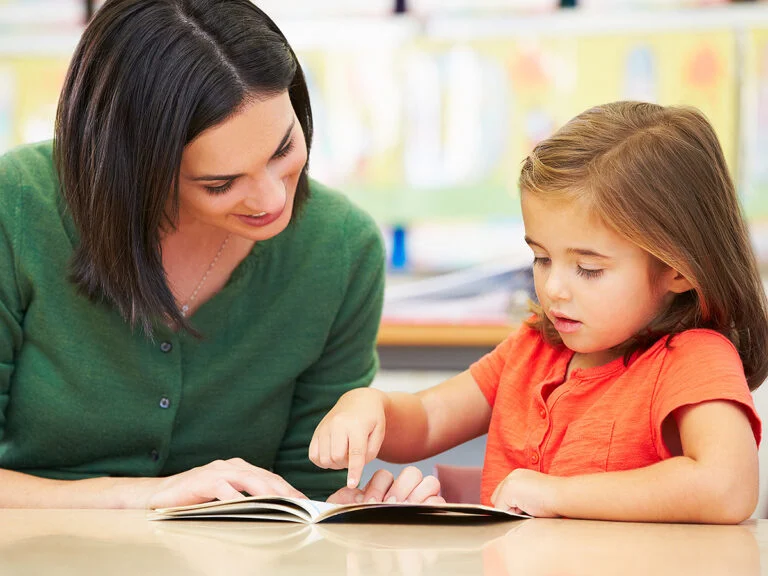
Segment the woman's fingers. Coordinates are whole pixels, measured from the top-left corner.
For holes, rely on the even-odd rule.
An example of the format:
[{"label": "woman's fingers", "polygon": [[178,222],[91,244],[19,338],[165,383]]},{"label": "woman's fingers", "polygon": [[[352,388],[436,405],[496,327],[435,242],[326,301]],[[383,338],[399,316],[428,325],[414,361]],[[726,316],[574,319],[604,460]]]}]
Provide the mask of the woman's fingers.
[{"label": "woman's fingers", "polygon": [[224,501],[225,500],[241,499],[244,497],[242,493],[234,487],[226,479],[222,478],[216,481],[213,486],[213,492],[211,495],[216,499]]},{"label": "woman's fingers", "polygon": [[268,470],[255,466],[240,458],[234,458],[226,461],[226,464],[230,465],[244,474],[241,478],[247,478],[251,477],[258,483],[249,485],[251,488],[261,490],[257,493],[251,492],[249,488],[244,488],[245,491],[252,495],[266,495],[273,494],[290,497],[299,498],[306,498],[306,496],[292,486],[280,476]]}]

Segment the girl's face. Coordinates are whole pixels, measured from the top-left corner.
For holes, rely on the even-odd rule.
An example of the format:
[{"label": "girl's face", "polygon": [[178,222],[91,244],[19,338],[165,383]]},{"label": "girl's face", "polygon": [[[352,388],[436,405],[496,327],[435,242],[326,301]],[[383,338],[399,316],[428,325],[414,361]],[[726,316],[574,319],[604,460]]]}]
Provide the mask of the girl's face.
[{"label": "girl's face", "polygon": [[277,96],[261,100],[255,99],[235,115],[221,123],[203,132],[185,147],[181,162],[179,188],[179,227],[184,228],[188,224],[205,225],[230,232],[253,241],[262,241],[277,235],[285,229],[291,218],[296,189],[300,174],[307,161],[307,151],[303,133],[286,91]]},{"label": "girl's face", "polygon": [[619,354],[612,350],[646,327],[682,288],[678,272],[661,264],[645,251],[601,223],[579,201],[563,202],[542,199],[525,191],[522,196],[522,210],[527,242],[534,254],[534,282],[540,305],[568,348],[580,354],[583,366],[599,366],[616,358]]}]

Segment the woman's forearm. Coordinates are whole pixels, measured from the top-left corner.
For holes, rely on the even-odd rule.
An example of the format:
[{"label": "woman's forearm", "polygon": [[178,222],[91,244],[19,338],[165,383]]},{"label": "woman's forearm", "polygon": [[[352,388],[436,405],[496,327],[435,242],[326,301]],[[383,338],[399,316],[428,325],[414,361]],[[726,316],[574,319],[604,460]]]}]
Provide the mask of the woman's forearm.
[{"label": "woman's forearm", "polygon": [[13,471],[0,469],[0,508],[146,508],[153,488],[161,479],[151,478],[117,478],[107,477],[79,480],[51,480]]}]

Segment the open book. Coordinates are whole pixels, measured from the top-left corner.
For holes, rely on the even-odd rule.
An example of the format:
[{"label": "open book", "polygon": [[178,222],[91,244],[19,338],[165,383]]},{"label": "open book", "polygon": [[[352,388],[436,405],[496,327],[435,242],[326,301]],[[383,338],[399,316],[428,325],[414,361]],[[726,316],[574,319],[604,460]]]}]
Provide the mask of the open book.
[{"label": "open book", "polygon": [[369,503],[340,505],[311,500],[274,496],[258,497],[253,496],[235,500],[210,502],[201,504],[159,509],[150,514],[149,518],[153,520],[180,519],[235,519],[269,521],[281,521],[311,524],[327,521],[346,522],[384,522],[395,523],[431,521],[436,519],[517,520],[531,517],[484,506],[472,504],[441,504]]}]

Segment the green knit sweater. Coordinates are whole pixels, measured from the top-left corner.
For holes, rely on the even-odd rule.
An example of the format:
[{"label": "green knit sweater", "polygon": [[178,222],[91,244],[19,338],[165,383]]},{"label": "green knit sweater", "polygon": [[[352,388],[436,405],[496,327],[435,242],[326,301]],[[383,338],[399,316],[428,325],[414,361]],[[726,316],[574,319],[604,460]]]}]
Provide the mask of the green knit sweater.
[{"label": "green knit sweater", "polygon": [[0,158],[0,467],[49,478],[74,479],[101,476],[165,477],[221,458],[240,457],[257,466],[272,470],[311,498],[323,498],[344,484],[344,473],[319,470],[306,457],[314,427],[345,390],[369,385],[378,367],[375,344],[383,299],[384,251],[376,224],[344,197],[313,182],[310,197],[300,218],[275,238],[258,243],[232,274],[225,287],[197,310],[191,322],[203,335],[203,340],[159,326],[153,342],[129,326],[112,306],[87,300],[68,279],[68,266],[78,235],[64,207],[47,142],[19,148]]}]

